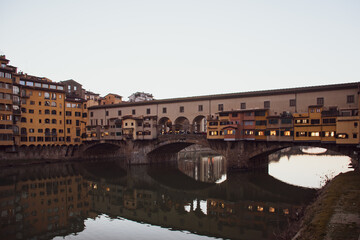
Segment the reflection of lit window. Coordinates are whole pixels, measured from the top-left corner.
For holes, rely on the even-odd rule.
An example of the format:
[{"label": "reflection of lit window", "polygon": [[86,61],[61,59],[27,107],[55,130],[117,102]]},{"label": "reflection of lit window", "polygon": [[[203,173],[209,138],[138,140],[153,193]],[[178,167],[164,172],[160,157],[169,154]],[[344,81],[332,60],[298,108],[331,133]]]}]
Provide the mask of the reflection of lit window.
[{"label": "reflection of lit window", "polygon": [[252,211],[253,210],[253,206],[249,205],[248,208],[248,210]]},{"label": "reflection of lit window", "polygon": [[221,208],[225,208],[225,207],[224,203],[222,203],[220,204]]},{"label": "reflection of lit window", "polygon": [[283,211],[285,215],[288,215],[289,214],[289,210],[288,209],[284,209]]},{"label": "reflection of lit window", "polygon": [[269,207],[269,211],[270,213],[274,213],[275,212],[275,208],[271,207]]},{"label": "reflection of lit window", "polygon": [[93,189],[97,189],[97,184],[94,184],[93,187]]},{"label": "reflection of lit window", "polygon": [[263,211],[263,207],[261,206],[257,206],[257,211],[262,212]]},{"label": "reflection of lit window", "polygon": [[109,192],[110,190],[109,186],[108,188],[107,186],[106,191]]}]

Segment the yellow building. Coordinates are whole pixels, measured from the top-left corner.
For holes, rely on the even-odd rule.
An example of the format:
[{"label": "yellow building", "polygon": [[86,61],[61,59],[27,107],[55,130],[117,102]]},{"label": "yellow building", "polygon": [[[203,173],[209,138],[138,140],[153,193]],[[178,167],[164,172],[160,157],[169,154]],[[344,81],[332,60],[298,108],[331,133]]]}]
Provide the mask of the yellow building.
[{"label": "yellow building", "polygon": [[65,94],[63,85],[58,83],[53,82],[48,79],[21,74],[18,79],[20,88],[21,106],[21,117],[19,122],[17,123],[20,130],[20,145],[61,145],[65,143],[64,132],[64,106]]},{"label": "yellow building", "polygon": [[314,105],[316,106],[309,106],[308,108],[308,112],[299,114],[300,113],[295,113],[293,114],[294,120],[294,141],[321,141],[321,134],[322,130],[321,119],[321,114],[323,107],[319,105]]},{"label": "yellow building", "polygon": [[8,65],[9,61],[4,56],[0,56],[0,146],[5,146],[14,145],[13,136],[13,100],[12,96],[13,92],[13,75],[16,74],[16,68]]},{"label": "yellow building", "polygon": [[359,144],[359,116],[342,116],[337,118],[336,133],[337,136],[336,141],[337,144]]},{"label": "yellow building", "polygon": [[222,116],[220,118],[220,116],[218,117],[209,117],[207,121],[207,139],[218,139],[223,140],[224,138],[223,132],[222,129],[224,126],[220,125],[221,121],[226,121],[224,120],[229,118]]},{"label": "yellow building", "polygon": [[264,109],[260,110],[254,110],[255,120],[255,139],[258,140],[267,140],[266,132],[267,126],[267,122],[268,110]]}]

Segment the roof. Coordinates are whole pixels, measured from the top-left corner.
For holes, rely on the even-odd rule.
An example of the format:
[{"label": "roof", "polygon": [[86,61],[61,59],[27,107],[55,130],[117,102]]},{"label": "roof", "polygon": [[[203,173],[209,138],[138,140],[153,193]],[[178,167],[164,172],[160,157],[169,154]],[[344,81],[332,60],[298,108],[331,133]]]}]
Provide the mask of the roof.
[{"label": "roof", "polygon": [[66,84],[72,82],[70,83],[74,83],[81,86],[83,85],[81,84],[76,81],[72,79],[67,80],[61,81],[61,82]]},{"label": "roof", "polygon": [[111,95],[116,96],[121,98],[123,97],[117,94],[111,93],[107,93],[109,94],[105,95],[105,97]]},{"label": "roof", "polygon": [[231,93],[223,94],[209,95],[189,97],[177,98],[157,100],[136,102],[124,102],[116,104],[95,106],[89,107],[89,109],[109,108],[113,108],[135,106],[149,105],[158,104],[172,103],[181,102],[202,101],[211,100],[226,99],[251,97],[262,96],[280,95],[300,93],[313,92],[326,91],[344,89],[351,89],[355,88],[358,89],[360,82],[352,82],[354,83],[349,83],[326,85],[305,87],[291,88],[271,90],[250,91],[246,92]]}]

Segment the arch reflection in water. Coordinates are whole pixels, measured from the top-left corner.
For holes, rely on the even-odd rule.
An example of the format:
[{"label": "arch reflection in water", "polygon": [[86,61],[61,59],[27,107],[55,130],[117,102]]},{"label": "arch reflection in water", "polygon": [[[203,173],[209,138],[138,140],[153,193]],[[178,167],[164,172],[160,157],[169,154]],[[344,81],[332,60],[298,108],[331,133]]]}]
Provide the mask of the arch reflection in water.
[{"label": "arch reflection in water", "polygon": [[217,154],[212,151],[180,151],[178,155],[177,161],[179,170],[184,173],[188,176],[193,178],[198,181],[210,183],[220,183],[226,180],[226,163],[225,158],[221,155]]},{"label": "arch reflection in water", "polygon": [[269,174],[282,181],[291,184],[304,187],[315,188],[320,188],[325,184],[327,180],[330,180],[341,172],[347,172],[353,170],[349,167],[351,163],[351,158],[322,148],[302,147],[292,147],[277,152],[269,156]]}]

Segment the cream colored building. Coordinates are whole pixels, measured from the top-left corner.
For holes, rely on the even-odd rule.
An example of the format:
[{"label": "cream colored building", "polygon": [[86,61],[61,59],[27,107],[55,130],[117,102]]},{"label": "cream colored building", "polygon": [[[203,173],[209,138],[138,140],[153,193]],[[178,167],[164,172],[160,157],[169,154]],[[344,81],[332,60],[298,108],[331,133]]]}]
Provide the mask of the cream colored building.
[{"label": "cream colored building", "polygon": [[349,109],[358,109],[359,97],[358,92],[359,82],[351,83],[284,89],[225,94],[180,98],[157,100],[141,102],[124,102],[117,104],[94,106],[89,108],[89,125],[105,125],[110,118],[121,118],[122,116],[131,115],[135,117],[142,116],[157,116],[158,131],[160,134],[162,126],[171,124],[172,131],[181,130],[195,132],[195,127],[202,123],[201,129],[206,130],[206,118],[213,116],[217,113],[223,111],[251,109],[269,109],[269,116],[279,116],[285,112],[291,113],[301,113],[308,112],[308,107],[312,105],[321,105],[326,109],[336,106],[340,114],[347,113],[351,115],[357,115],[357,111],[349,111]]}]

